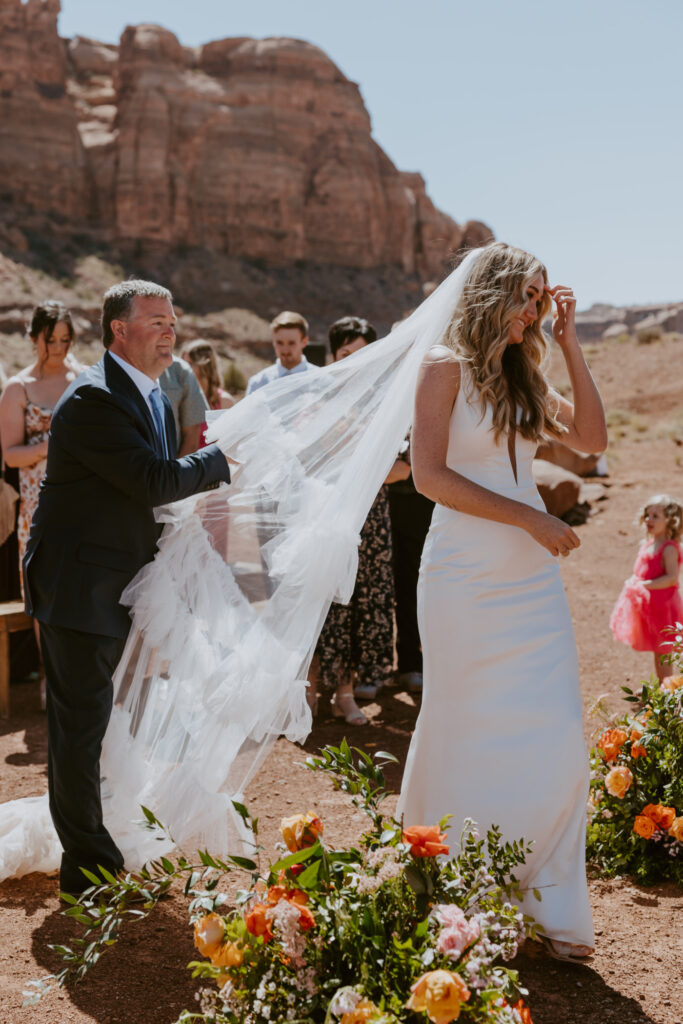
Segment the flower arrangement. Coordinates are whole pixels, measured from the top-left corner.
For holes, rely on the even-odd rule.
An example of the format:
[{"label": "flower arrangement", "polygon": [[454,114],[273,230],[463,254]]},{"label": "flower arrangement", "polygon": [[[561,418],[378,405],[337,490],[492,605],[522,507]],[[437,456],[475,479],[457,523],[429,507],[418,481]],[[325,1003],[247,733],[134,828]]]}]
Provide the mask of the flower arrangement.
[{"label": "flower arrangement", "polygon": [[[532,1024],[517,973],[506,965],[527,936],[536,936],[533,919],[520,913],[515,904],[521,894],[514,870],[524,862],[529,847],[522,842],[504,843],[495,827],[482,839],[471,821],[465,824],[456,856],[451,856],[447,818],[432,826],[403,826],[396,818],[383,816],[379,806],[387,795],[382,768],[394,757],[382,752],[373,758],[343,741],[339,747],[327,747],[306,762],[310,769],[326,772],[370,816],[372,827],[353,848],[334,850],[324,844],[324,823],[313,811],[282,819],[282,855],[266,869],[259,868],[258,824],[241,803],[234,805],[253,835],[256,861],[233,857],[222,861],[202,852],[199,867],[182,858],[175,866],[165,858],[148,869],[141,884],[152,908],[157,886],[165,886],[170,878],[184,874],[195,945],[201,958],[188,965],[200,983],[196,1010],[182,1013],[177,1024],[260,1024],[266,1022],[301,1024],[398,1024],[404,1022],[447,1024],[460,1018],[490,1024]],[[120,905],[120,882],[113,879],[65,912],[88,924],[82,942],[91,958],[118,937],[110,922],[104,935],[98,934],[92,909]],[[230,910],[219,881],[236,868],[247,871],[251,879]],[[82,975],[85,954],[62,948],[64,959]],[[150,826],[159,824],[150,812],[145,812]]]},{"label": "flower arrangement", "polygon": [[501,964],[515,955],[521,941],[533,931],[533,921],[519,913],[511,901],[519,895],[513,869],[524,861],[526,851],[521,843],[503,845],[495,828],[482,840],[470,822],[462,834],[459,855],[448,860],[447,819],[435,825],[403,827],[396,819],[383,817],[378,806],[386,794],[381,766],[358,750],[356,760],[345,741],[339,748],[328,747],[306,762],[310,768],[327,772],[368,812],[374,828],[351,850],[328,850],[323,841],[324,824],[313,811],[283,819],[281,828],[286,854],[263,875],[254,875],[251,887],[240,895],[237,908],[226,915],[204,909],[195,921],[195,944],[205,960],[191,963],[195,976],[217,983],[199,991],[202,1014],[185,1014],[180,1021],[201,1020],[218,1024],[281,1021],[333,1024],[388,1024],[425,1018],[437,1024],[447,1024],[463,1016],[472,1021],[530,1022],[516,973]]},{"label": "flower arrangement", "polygon": [[[601,732],[591,753],[591,785],[587,839],[587,858],[606,875],[627,874],[646,884],[666,880],[683,883],[683,675],[673,675],[658,685],[644,684],[639,695],[626,687],[622,687],[634,711],[621,716]],[[680,666],[683,653],[683,643],[680,636],[672,641],[671,661]]]}]

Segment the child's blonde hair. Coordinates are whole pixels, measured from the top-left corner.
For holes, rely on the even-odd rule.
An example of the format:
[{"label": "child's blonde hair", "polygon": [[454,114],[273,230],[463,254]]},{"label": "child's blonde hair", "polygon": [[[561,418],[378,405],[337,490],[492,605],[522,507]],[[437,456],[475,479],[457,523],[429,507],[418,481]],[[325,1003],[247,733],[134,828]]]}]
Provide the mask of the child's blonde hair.
[{"label": "child's blonde hair", "polygon": [[648,508],[655,506],[661,507],[665,515],[668,539],[679,541],[683,532],[683,508],[679,502],[669,495],[660,494],[652,497],[640,508],[636,521],[639,525],[644,523]]}]

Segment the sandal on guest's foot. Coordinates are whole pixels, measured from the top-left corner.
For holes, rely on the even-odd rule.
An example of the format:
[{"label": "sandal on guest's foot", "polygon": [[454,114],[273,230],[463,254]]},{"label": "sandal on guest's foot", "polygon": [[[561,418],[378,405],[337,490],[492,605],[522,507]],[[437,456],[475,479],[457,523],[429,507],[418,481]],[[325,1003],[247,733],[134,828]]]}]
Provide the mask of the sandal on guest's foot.
[{"label": "sandal on guest's foot", "polygon": [[369,724],[369,720],[365,715],[358,707],[352,693],[345,693],[341,694],[335,694],[332,706],[332,711],[335,718],[344,718],[347,724],[357,726],[361,726]]},{"label": "sandal on guest's foot", "polygon": [[592,957],[595,951],[588,946],[550,939],[548,936],[542,935],[539,938],[547,953],[554,959],[565,962],[577,964],[586,964]]}]

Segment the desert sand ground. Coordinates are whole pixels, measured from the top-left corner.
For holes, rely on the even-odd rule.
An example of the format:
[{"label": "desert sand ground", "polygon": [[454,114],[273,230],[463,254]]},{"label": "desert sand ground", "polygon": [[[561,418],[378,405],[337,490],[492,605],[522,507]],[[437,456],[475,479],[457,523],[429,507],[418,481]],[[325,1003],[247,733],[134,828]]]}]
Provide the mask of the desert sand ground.
[{"label": "desert sand ground", "polygon": [[[622,583],[631,572],[638,536],[633,520],[637,508],[650,495],[664,490],[683,495],[683,371],[683,339],[669,338],[644,346],[628,340],[590,347],[586,351],[605,400],[610,428],[608,497],[594,505],[594,514],[577,529],[583,544],[562,566],[579,648],[587,741],[592,739],[600,721],[590,711],[599,697],[612,711],[621,708],[621,685],[649,676],[651,658],[614,643],[608,628],[609,613]],[[58,963],[47,944],[68,940],[70,924],[60,913],[55,877],[32,875],[0,885],[0,1021],[10,1024],[87,1024],[173,1024],[182,1008],[193,1005],[193,985],[184,967],[194,955],[182,897],[163,902],[147,922],[129,927],[122,941],[81,985],[50,995],[34,1009],[21,1009],[21,991],[29,980],[53,971]],[[597,952],[590,968],[552,962],[534,946],[523,951],[517,964],[530,991],[528,1000],[535,1024],[680,1024],[683,1020],[683,893],[672,885],[641,889],[627,880],[590,880],[597,935]],[[331,843],[354,840],[360,820],[328,782],[296,766],[304,757],[302,749],[280,739],[248,795],[248,804],[261,820],[266,847],[276,839],[280,817],[314,806],[324,818],[326,839]],[[13,717],[0,725],[0,796],[1,800],[41,793],[46,786],[46,732],[35,683],[13,686]],[[316,725],[304,747],[311,753],[328,742],[338,743],[346,730],[349,740],[369,751],[387,749],[400,758],[390,780],[396,790],[419,704],[410,694],[389,688],[369,709],[372,725],[357,731],[324,717]],[[562,385],[563,374],[557,362],[551,378]]]}]

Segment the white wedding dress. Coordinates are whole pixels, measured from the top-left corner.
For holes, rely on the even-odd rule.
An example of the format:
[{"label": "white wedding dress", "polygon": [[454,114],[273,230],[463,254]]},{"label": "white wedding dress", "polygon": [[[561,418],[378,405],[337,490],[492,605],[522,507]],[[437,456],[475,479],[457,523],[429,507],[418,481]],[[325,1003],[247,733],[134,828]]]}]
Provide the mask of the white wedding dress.
[{"label": "white wedding dress", "polygon": [[[583,735],[577,657],[571,620],[558,562],[524,530],[436,506],[423,554],[418,593],[418,613],[424,660],[424,689],[422,705],[406,763],[399,806],[406,825],[433,824],[452,813],[451,842],[456,844],[464,818],[474,818],[482,835],[493,823],[501,827],[504,840],[533,840],[533,851],[518,876],[525,889],[538,888],[543,896],[540,904],[529,891],[522,908],[538,920],[542,932],[555,939],[593,947],[593,932],[584,863],[588,764]],[[447,466],[490,490],[544,510],[530,468],[536,446],[516,433],[517,482],[505,438],[494,443],[490,407],[484,416],[465,367],[450,423]]]}]

